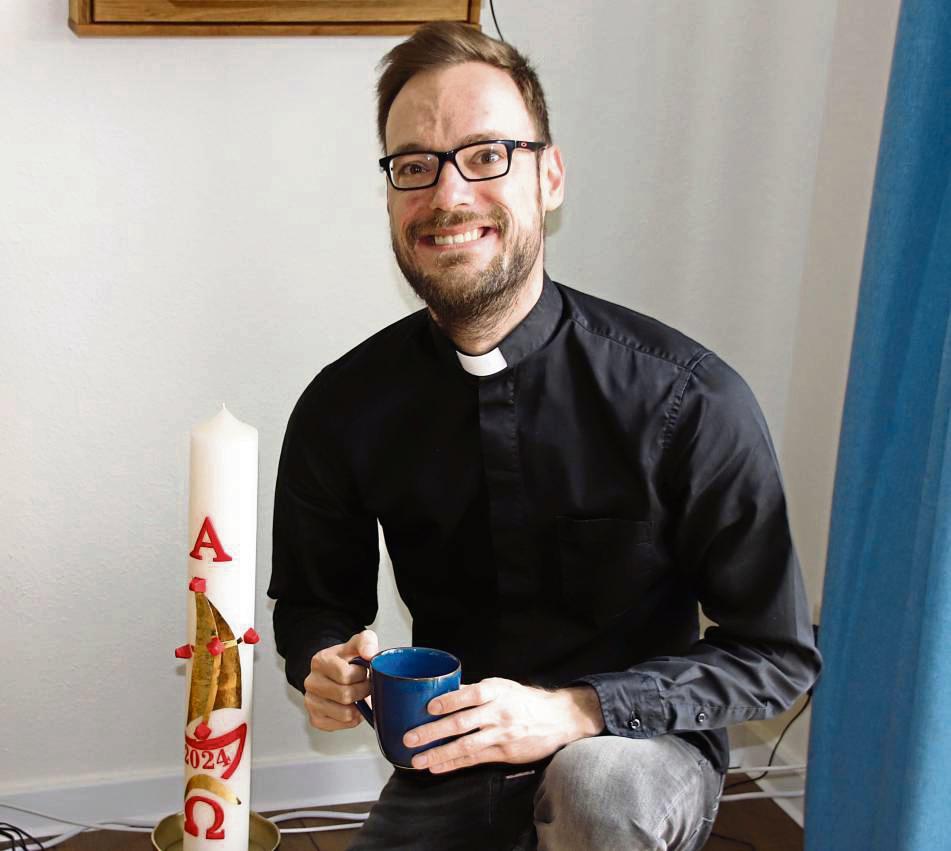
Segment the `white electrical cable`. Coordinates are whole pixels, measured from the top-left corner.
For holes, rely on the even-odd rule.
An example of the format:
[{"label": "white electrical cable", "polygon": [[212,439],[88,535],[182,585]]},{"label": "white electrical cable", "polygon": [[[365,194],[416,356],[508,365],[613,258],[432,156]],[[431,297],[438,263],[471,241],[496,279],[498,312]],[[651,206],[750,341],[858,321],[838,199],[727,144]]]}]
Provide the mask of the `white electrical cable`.
[{"label": "white electrical cable", "polygon": [[363,822],[347,822],[349,823],[335,824],[322,826],[295,828],[284,828],[279,831],[282,835],[286,834],[307,833],[337,830],[357,829],[362,827]]},{"label": "white electrical cable", "polygon": [[370,813],[359,813],[315,810],[317,811],[303,810],[305,811],[294,811],[267,817],[275,823],[290,820],[308,818],[318,818],[342,820],[346,823],[320,826],[293,828],[280,828],[281,834],[288,834],[305,833],[352,829],[360,828]]},{"label": "white electrical cable", "polygon": [[87,828],[78,828],[60,835],[54,838],[46,839],[42,840],[42,846],[36,846],[34,842],[28,841],[28,847],[36,847],[38,851],[40,847],[44,849],[50,849],[67,841],[82,833],[86,832]]},{"label": "white electrical cable", "polygon": [[804,797],[804,790],[783,792],[742,793],[722,796],[720,800],[721,802],[760,799],[789,798],[799,798]]},{"label": "white electrical cable", "polygon": [[82,828],[96,830],[100,829],[121,830],[133,832],[150,832],[151,827],[139,827],[123,826],[123,820],[109,820],[93,824],[71,819],[67,819],[0,801],[0,808],[15,810],[49,819],[49,820]]},{"label": "white electrical cable", "polygon": [[356,813],[341,811],[319,811],[304,810],[300,811],[292,811],[275,815],[268,816],[269,819],[275,823],[294,819],[311,818],[342,819],[349,821],[365,821],[368,817],[370,813]]},{"label": "white electrical cable", "polygon": [[806,763],[799,765],[783,765],[744,767],[729,768],[728,774],[747,773],[755,773],[797,771],[806,769]]}]

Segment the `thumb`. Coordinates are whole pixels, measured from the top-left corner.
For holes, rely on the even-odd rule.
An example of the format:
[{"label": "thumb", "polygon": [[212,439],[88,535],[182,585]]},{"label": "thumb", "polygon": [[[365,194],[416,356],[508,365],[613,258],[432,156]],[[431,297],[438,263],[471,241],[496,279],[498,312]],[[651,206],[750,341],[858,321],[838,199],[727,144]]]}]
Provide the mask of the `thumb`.
[{"label": "thumb", "polygon": [[355,656],[359,656],[366,660],[370,659],[378,652],[379,646],[378,638],[375,632],[371,630],[365,630],[352,636],[350,640],[343,646],[341,653],[342,656],[348,659]]},{"label": "thumb", "polygon": [[359,655],[366,660],[369,660],[379,652],[379,640],[377,634],[372,630],[367,629],[356,636]]}]

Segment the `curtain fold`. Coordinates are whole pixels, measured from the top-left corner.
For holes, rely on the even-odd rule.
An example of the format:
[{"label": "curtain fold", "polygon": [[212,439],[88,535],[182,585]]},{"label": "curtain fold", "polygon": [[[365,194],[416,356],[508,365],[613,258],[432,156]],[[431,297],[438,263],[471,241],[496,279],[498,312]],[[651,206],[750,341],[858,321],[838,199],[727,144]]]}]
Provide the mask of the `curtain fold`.
[{"label": "curtain fold", "polygon": [[951,849],[951,781],[951,599],[951,269],[951,5],[945,0],[905,0],[900,14],[873,195],[838,458],[820,634],[825,669],[816,691],[811,730],[805,830],[807,851],[899,851]]}]

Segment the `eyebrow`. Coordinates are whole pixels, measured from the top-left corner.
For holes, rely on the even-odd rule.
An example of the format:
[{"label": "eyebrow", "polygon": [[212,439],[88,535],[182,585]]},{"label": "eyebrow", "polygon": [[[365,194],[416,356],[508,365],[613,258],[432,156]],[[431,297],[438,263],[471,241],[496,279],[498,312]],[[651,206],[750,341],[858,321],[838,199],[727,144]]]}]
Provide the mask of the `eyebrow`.
[{"label": "eyebrow", "polygon": [[[489,141],[498,139],[509,138],[505,132],[496,130],[488,130],[477,133],[471,134],[464,137],[454,146],[454,150],[467,145],[483,141]],[[412,142],[398,146],[391,151],[389,155],[397,155],[403,153],[429,151],[431,150],[420,143]]]}]

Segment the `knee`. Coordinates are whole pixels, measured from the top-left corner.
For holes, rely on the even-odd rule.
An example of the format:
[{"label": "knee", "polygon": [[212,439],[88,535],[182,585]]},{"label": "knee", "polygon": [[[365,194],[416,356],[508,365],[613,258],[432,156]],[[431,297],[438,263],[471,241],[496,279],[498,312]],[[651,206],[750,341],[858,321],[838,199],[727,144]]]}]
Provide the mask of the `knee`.
[{"label": "knee", "polygon": [[683,847],[683,841],[696,823],[695,815],[703,809],[704,788],[697,760],[689,756],[685,746],[668,737],[640,740],[611,737],[596,737],[575,742],[558,752],[544,773],[535,798],[535,822],[540,851],[576,851],[581,848],[602,849],[632,849],[640,851]]},{"label": "knee", "polygon": [[617,786],[617,778],[612,778],[612,747],[609,738],[579,740],[559,751],[545,771],[535,798],[535,821],[540,851],[576,851],[581,848],[600,849],[622,848],[651,849],[662,848],[637,821],[636,810],[630,798],[631,789],[626,782],[627,802],[622,801],[623,792]]},{"label": "knee", "polygon": [[545,771],[538,792],[538,797],[547,796],[552,804],[557,804],[559,809],[576,810],[586,813],[602,809],[601,804],[605,796],[605,783],[607,779],[599,768],[599,759],[602,749],[596,739],[585,739],[570,744],[557,753]]}]

